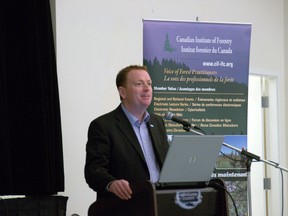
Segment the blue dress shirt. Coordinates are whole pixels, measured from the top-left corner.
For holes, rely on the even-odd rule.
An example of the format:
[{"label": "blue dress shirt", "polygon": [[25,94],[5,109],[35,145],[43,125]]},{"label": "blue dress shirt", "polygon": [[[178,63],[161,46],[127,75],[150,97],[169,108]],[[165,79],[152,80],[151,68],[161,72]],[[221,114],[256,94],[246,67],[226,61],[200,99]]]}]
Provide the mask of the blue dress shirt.
[{"label": "blue dress shirt", "polygon": [[147,127],[147,123],[149,120],[150,116],[148,112],[146,111],[143,121],[140,121],[132,114],[125,108],[123,104],[121,104],[121,106],[123,110],[130,122],[134,130],[142,149],[150,175],[150,181],[153,183],[157,182],[159,178],[160,168],[159,170],[159,165],[157,164],[154,152],[150,135]]}]

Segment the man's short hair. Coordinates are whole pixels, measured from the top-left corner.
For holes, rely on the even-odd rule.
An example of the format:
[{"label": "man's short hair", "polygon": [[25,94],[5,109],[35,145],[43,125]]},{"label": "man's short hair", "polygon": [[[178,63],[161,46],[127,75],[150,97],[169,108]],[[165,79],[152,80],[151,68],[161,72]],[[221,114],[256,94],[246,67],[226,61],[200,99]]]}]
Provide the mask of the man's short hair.
[{"label": "man's short hair", "polygon": [[117,75],[116,79],[116,83],[117,89],[121,86],[125,86],[126,85],[127,77],[128,73],[133,70],[144,70],[148,72],[147,68],[146,66],[136,65],[132,65],[128,66],[120,70]]}]

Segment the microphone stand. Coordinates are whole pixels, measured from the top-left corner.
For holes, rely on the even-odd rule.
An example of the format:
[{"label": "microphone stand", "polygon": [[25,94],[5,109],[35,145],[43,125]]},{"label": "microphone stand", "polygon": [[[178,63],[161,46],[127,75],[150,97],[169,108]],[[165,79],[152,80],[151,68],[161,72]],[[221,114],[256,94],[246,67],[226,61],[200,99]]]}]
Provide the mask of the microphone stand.
[{"label": "microphone stand", "polygon": [[[284,171],[288,173],[288,169],[281,166],[277,163],[272,162],[267,160],[261,159],[260,156],[254,154],[244,149],[239,149],[224,142],[223,141],[223,145],[238,152],[246,157],[245,164],[247,170],[248,188],[248,196],[249,202],[248,204],[249,216],[252,216],[252,208],[251,189],[251,180],[250,176],[251,170],[251,165],[253,160],[263,162],[274,167]],[[191,128],[191,126],[187,126],[185,125],[184,124],[183,129],[188,132],[192,132],[199,135],[206,135],[206,133],[202,130],[196,126],[193,127],[194,129]],[[194,130],[195,129],[200,130],[201,132]]]},{"label": "microphone stand", "polygon": [[288,169],[280,166],[279,165],[278,163],[274,163],[270,161],[266,160],[260,158],[260,156],[254,154],[243,149],[242,150],[228,144],[223,142],[223,145],[238,152],[243,155],[246,156],[245,165],[246,165],[248,182],[248,192],[251,192],[247,195],[249,195],[249,215],[252,216],[252,209],[251,190],[251,177],[250,179],[251,164],[253,160],[263,162],[276,168],[278,168],[281,170],[288,172]]},{"label": "microphone stand", "polygon": [[250,160],[250,166],[253,159],[257,161],[263,162],[281,170],[282,170],[286,172],[288,172],[288,169],[281,166],[280,167],[278,163],[275,163],[267,160],[261,159],[260,156],[258,156],[243,149],[241,150],[235,147],[223,142],[223,145],[231,149],[235,150],[241,154],[245,156],[246,156],[246,158]]}]

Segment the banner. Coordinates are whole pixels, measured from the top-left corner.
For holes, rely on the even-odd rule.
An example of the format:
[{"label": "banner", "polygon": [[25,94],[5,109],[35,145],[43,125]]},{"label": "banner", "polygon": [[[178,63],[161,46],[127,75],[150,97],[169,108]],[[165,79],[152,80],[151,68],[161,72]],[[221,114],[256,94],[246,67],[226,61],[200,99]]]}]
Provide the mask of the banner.
[{"label": "banner", "polygon": [[[225,142],[238,148],[247,148],[247,119],[248,81],[250,46],[251,24],[215,23],[191,22],[148,20],[143,20],[143,64],[147,66],[153,83],[153,99],[149,111],[162,116],[170,112],[192,124],[196,125],[207,134],[214,135],[234,135],[225,137]],[[243,215],[247,214],[247,174],[242,156],[224,146],[220,152],[213,177],[221,178],[225,180],[231,193],[234,197],[238,207],[238,212],[242,210]],[[187,133],[181,124],[171,121],[165,121],[168,136]]]}]

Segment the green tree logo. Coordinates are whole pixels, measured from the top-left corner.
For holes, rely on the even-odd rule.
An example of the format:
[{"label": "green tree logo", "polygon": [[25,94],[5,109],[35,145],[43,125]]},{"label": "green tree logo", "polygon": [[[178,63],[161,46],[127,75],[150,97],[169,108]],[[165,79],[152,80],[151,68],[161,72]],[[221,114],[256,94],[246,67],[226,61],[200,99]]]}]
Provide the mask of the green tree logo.
[{"label": "green tree logo", "polygon": [[174,48],[171,46],[168,34],[167,32],[166,37],[166,38],[164,42],[164,51],[172,52],[176,51],[176,48]]}]

